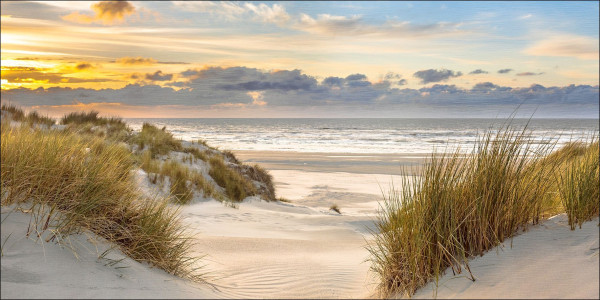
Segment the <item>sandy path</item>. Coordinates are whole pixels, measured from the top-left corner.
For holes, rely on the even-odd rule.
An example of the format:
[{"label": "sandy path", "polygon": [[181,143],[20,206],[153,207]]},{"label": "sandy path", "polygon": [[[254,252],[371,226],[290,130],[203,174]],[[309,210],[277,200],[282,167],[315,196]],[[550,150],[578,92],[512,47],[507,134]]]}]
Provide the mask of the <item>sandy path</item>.
[{"label": "sandy path", "polygon": [[[293,203],[269,203],[255,199],[240,204],[238,209],[233,209],[214,202],[206,202],[184,207],[182,214],[200,242],[195,251],[206,254],[206,270],[210,272],[211,280],[227,298],[364,298],[373,294],[374,280],[369,272],[368,253],[365,248],[365,239],[371,238],[367,228],[372,225],[378,202],[381,197],[378,182],[387,187],[388,175],[338,173],[323,173],[277,170],[270,172],[274,175],[279,195],[291,199]],[[331,203],[337,203],[342,211],[342,216],[328,209]]]}]

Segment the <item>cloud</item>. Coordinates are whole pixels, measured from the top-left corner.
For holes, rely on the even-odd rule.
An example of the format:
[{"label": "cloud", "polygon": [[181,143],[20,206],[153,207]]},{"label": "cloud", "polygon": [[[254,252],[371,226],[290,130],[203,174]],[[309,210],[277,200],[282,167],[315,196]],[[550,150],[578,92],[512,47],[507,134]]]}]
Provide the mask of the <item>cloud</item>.
[{"label": "cloud", "polygon": [[523,20],[528,19],[534,16],[531,14],[525,14],[527,15],[523,15],[518,18],[518,19]]},{"label": "cloud", "polygon": [[462,76],[462,72],[455,72],[450,70],[444,69],[439,70],[431,69],[426,70],[422,70],[414,73],[413,76],[420,79],[422,84],[428,84],[426,83],[445,81],[449,79],[449,78]]},{"label": "cloud", "polygon": [[348,81],[360,81],[365,80],[367,79],[366,75],[356,73],[358,74],[353,74],[346,77],[345,79]]},{"label": "cloud", "polygon": [[187,11],[207,13],[220,16],[225,19],[232,21],[250,17],[253,20],[265,23],[273,23],[282,26],[286,24],[291,18],[282,5],[278,4],[273,4],[272,6],[262,3],[257,5],[247,2],[243,4],[241,3],[225,1],[219,1],[215,2],[211,1],[174,1],[173,4],[180,9]]},{"label": "cloud", "polygon": [[290,20],[290,16],[287,13],[284,7],[278,4],[275,4],[271,7],[261,2],[258,6],[251,3],[245,3],[244,7],[251,11],[255,14],[255,18],[265,23],[274,23],[279,25],[283,25]]},{"label": "cloud", "polygon": [[542,72],[538,73],[530,72],[524,72],[516,74],[518,76],[533,76],[545,74]]},{"label": "cloud", "polygon": [[343,86],[345,81],[343,78],[337,77],[326,77],[322,82],[322,84],[331,87],[335,86],[339,87]]},{"label": "cloud", "polygon": [[481,69],[477,69],[475,70],[470,72],[469,74],[488,74],[488,72]]},{"label": "cloud", "polygon": [[3,67],[1,78],[12,83],[30,83],[37,82],[57,84],[60,83],[74,83],[97,82],[112,82],[118,80],[99,78],[90,78],[68,77],[62,76],[65,74],[54,72],[50,72],[49,69],[28,67]]},{"label": "cloud", "polygon": [[146,73],[144,78],[147,80],[156,81],[168,81],[172,80],[173,76],[173,74],[167,74],[161,73],[163,72],[159,70],[154,73],[148,73],[147,75]]},{"label": "cloud", "polygon": [[384,77],[385,80],[394,80],[399,79],[403,76],[402,75],[392,72],[388,72]]},{"label": "cloud", "polygon": [[78,63],[75,67],[76,70],[81,71],[90,69],[94,68],[92,64],[88,63]]},{"label": "cloud", "polygon": [[402,79],[396,83],[399,85],[406,85],[408,83],[406,79]]},{"label": "cloud", "polygon": [[561,35],[555,37],[539,41],[535,43],[528,48],[524,50],[524,53],[537,56],[554,56],[571,57],[586,60],[598,60],[599,56],[599,39],[585,36],[567,35]]},{"label": "cloud", "polygon": [[127,17],[135,12],[135,7],[127,1],[102,1],[91,5],[91,8],[94,13],[92,16],[75,12],[74,12],[61,18],[66,21],[84,24],[99,23],[106,25],[110,25],[123,23]]},{"label": "cloud", "polygon": [[[117,89],[95,89],[57,87],[32,89],[22,88],[2,90],[2,99],[8,99],[20,106],[43,105],[70,105],[75,101],[85,104],[96,103],[113,103],[120,102],[129,107],[181,106],[181,111],[219,108],[238,111],[238,116],[253,116],[244,113],[244,109],[277,109],[286,107],[304,117],[311,116],[311,112],[325,111],[343,116],[357,116],[357,112],[378,112],[375,116],[422,116],[447,117],[453,110],[459,116],[494,117],[501,111],[512,112],[523,102],[539,109],[535,116],[565,116],[564,114],[552,115],[558,111],[568,111],[572,115],[598,117],[598,86],[583,85],[560,87],[547,87],[537,84],[522,88],[510,88],[490,82],[477,83],[470,90],[447,84],[436,84],[418,89],[400,88],[389,83],[398,81],[395,75],[388,76],[390,81],[370,82],[364,74],[353,73],[345,77],[330,76],[320,81],[298,70],[280,70],[272,71],[243,67],[208,67],[200,69],[190,69],[177,74],[177,81],[160,86],[152,83],[161,80],[172,80],[176,74],[167,74],[160,72],[135,75],[143,81]],[[27,77],[11,75],[11,79],[27,80],[31,77],[40,76],[56,81],[66,79],[57,74],[50,74],[37,70],[15,70],[19,72],[29,72]],[[347,108],[350,115],[341,114]],[[65,80],[80,80],[70,78]]]},{"label": "cloud", "polygon": [[365,35],[378,36],[411,37],[415,38],[436,35],[444,35],[462,33],[459,29],[461,23],[452,23],[444,22],[425,24],[413,24],[407,21],[401,21],[391,20],[379,25],[371,25],[364,21],[360,15],[346,16],[342,16],[326,14],[320,14],[315,18],[303,13],[293,27],[298,30],[319,34],[328,35],[344,35],[348,36]]},{"label": "cloud", "polygon": [[500,74],[505,74],[510,72],[514,70],[509,68],[508,68],[506,69],[501,69],[496,72]]},{"label": "cloud", "polygon": [[[291,71],[283,70],[278,71],[265,74],[258,74],[258,80],[252,80],[248,81],[244,80],[239,80],[243,82],[224,84],[217,84],[215,87],[219,89],[226,90],[253,91],[278,90],[280,91],[303,90],[307,91],[316,87],[317,83],[316,79],[307,75],[301,74],[300,70],[293,70]],[[255,68],[253,72],[259,72]]]},{"label": "cloud", "polygon": [[135,57],[123,57],[115,60],[116,63],[127,66],[140,65],[152,65],[157,63],[157,61],[151,58]]}]

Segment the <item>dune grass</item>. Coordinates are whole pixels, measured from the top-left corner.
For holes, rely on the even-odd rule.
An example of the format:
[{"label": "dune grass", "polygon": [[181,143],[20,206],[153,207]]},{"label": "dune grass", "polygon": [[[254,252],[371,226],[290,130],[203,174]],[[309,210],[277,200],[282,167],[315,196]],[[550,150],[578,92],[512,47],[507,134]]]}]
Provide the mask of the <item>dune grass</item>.
[{"label": "dune grass", "polygon": [[175,139],[171,133],[167,131],[165,127],[159,129],[155,126],[148,123],[144,123],[140,132],[135,138],[135,142],[139,145],[140,149],[144,149],[148,145],[152,158],[156,158],[158,154],[159,155],[163,155],[167,154],[171,151],[178,151],[182,150],[182,146],[181,141]]},{"label": "dune grass", "polygon": [[[372,269],[380,279],[379,290],[382,296],[402,295],[409,296],[432,279],[436,281],[449,266],[454,274],[466,270],[474,280],[469,268],[468,258],[482,254],[529,224],[540,222],[544,212],[555,210],[556,201],[547,200],[555,197],[556,175],[566,158],[572,158],[582,151],[574,146],[552,156],[547,156],[554,148],[554,144],[536,145],[528,136],[525,129],[517,130],[507,127],[494,133],[490,131],[483,135],[469,154],[450,153],[434,154],[429,158],[422,170],[421,176],[409,177],[407,171],[399,191],[392,186],[380,209],[373,241],[367,247],[371,255]],[[573,187],[565,190],[571,193],[593,197],[593,192],[586,189],[596,185],[596,198],[587,198],[598,206],[597,185],[597,149],[595,152],[595,180],[592,168],[577,167],[565,180],[580,183],[586,187]],[[585,165],[594,165],[591,154]],[[583,201],[569,200],[577,207]],[[574,196],[568,199],[580,199]]]},{"label": "dune grass", "polygon": [[80,134],[87,134],[108,139],[114,141],[130,142],[131,134],[131,130],[122,119],[115,117],[98,117],[99,112],[95,111],[91,111],[87,112],[72,112],[62,117],[59,124],[66,125],[68,130]]},{"label": "dune grass", "polygon": [[203,161],[208,161],[208,156],[205,151],[201,151],[201,150],[195,147],[186,147],[181,150],[185,153],[191,154],[195,159],[199,159]]},{"label": "dune grass", "polygon": [[215,181],[220,186],[225,189],[225,194],[231,201],[240,202],[248,196],[256,195],[256,190],[252,183],[239,173],[226,166],[223,156],[217,155],[213,155],[209,160],[210,167],[209,174]]},{"label": "dune grass", "polygon": [[161,170],[160,163],[158,160],[152,158],[152,153],[148,150],[144,151],[143,151],[140,157],[140,168],[149,174],[152,173],[160,173]]},{"label": "dune grass", "polygon": [[1,109],[2,110],[10,113],[12,120],[20,122],[25,122],[31,125],[36,124],[41,124],[49,127],[56,124],[55,120],[49,117],[41,115],[35,111],[32,111],[26,115],[23,110],[13,105],[2,104]]},{"label": "dune grass", "polygon": [[341,214],[341,210],[337,204],[332,204],[329,209],[334,211],[339,214]]},{"label": "dune grass", "polygon": [[600,206],[599,199],[600,180],[599,175],[599,158],[600,154],[598,140],[587,147],[582,154],[580,158],[574,161],[567,167],[565,171],[559,174],[558,182],[558,186],[561,202],[567,214],[570,227],[573,231],[578,224],[580,229],[584,221],[588,221],[599,215]]},{"label": "dune grass", "polygon": [[13,205],[27,207],[34,212],[34,219],[45,220],[39,230],[50,232],[49,240],[63,240],[69,234],[86,229],[119,246],[122,251],[137,261],[148,262],[176,276],[200,279],[193,268],[196,259],[188,257],[188,251],[192,244],[180,222],[177,211],[171,208],[165,199],[145,199],[132,180],[133,157],[126,147],[97,138],[76,135],[68,132],[38,130],[26,127],[11,127],[2,121],[1,136],[1,196],[2,206]]},{"label": "dune grass", "polygon": [[189,182],[191,178],[190,171],[189,169],[180,163],[172,160],[166,160],[161,166],[160,174],[164,176],[168,176],[170,179],[170,193],[174,196],[177,203],[182,204],[187,204],[192,199],[193,195],[193,188]]},{"label": "dune grass", "polygon": [[214,197],[218,200],[222,199],[211,183],[205,180],[204,176],[198,171],[191,169],[180,163],[170,159],[162,163],[158,160],[152,158],[150,150],[146,150],[141,154],[140,161],[140,167],[147,173],[151,183],[155,184],[159,181],[164,182],[165,177],[169,177],[170,185],[170,193],[174,198],[176,203],[181,204],[188,204],[193,197],[194,191],[202,192],[204,197]]}]

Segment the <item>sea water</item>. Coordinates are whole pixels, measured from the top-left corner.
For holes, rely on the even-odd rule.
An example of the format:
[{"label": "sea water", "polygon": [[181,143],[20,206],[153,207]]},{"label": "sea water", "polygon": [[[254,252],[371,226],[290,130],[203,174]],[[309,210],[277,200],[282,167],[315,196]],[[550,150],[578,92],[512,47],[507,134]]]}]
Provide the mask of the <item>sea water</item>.
[{"label": "sea water", "polygon": [[[465,152],[470,151],[477,140],[485,131],[496,130],[506,125],[506,121],[498,119],[370,119],[363,118],[333,119],[287,119],[283,118],[269,119],[211,118],[195,119],[182,118],[178,119],[125,119],[133,129],[139,130],[145,121],[160,127],[165,126],[175,137],[190,141],[201,139],[221,149],[237,150],[313,152],[336,153],[430,153],[434,151],[452,151],[458,147]],[[522,130],[525,126],[533,141],[539,145],[556,142],[558,148],[570,141],[585,139],[598,134],[599,127],[597,119],[513,119],[510,124],[514,128]]]}]

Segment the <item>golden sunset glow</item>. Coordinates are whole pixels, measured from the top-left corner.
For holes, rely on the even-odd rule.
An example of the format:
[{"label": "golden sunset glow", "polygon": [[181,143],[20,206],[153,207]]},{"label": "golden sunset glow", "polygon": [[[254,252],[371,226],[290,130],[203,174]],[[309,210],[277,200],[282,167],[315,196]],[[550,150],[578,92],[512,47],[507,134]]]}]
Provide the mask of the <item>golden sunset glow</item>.
[{"label": "golden sunset glow", "polygon": [[[301,2],[264,3],[252,2],[133,2],[126,1],[72,2],[2,2],[2,91],[58,88],[85,89],[86,93],[54,90],[71,102],[171,105],[223,108],[249,109],[253,107],[340,105],[346,107],[371,103],[383,106],[436,100],[455,95],[450,102],[481,95],[495,99],[523,98],[521,91],[537,85],[545,87],[590,86],[592,91],[583,93],[591,98],[598,91],[598,3],[514,3],[516,8],[502,3],[489,3],[479,6],[458,3],[451,5],[429,2],[417,4],[387,2],[378,7],[362,1],[351,5],[332,2],[315,3]],[[15,100],[15,94],[3,93],[3,98]],[[494,92],[474,93],[484,86]],[[562,97],[573,90],[561,90]],[[134,101],[130,97],[144,97]]]}]

